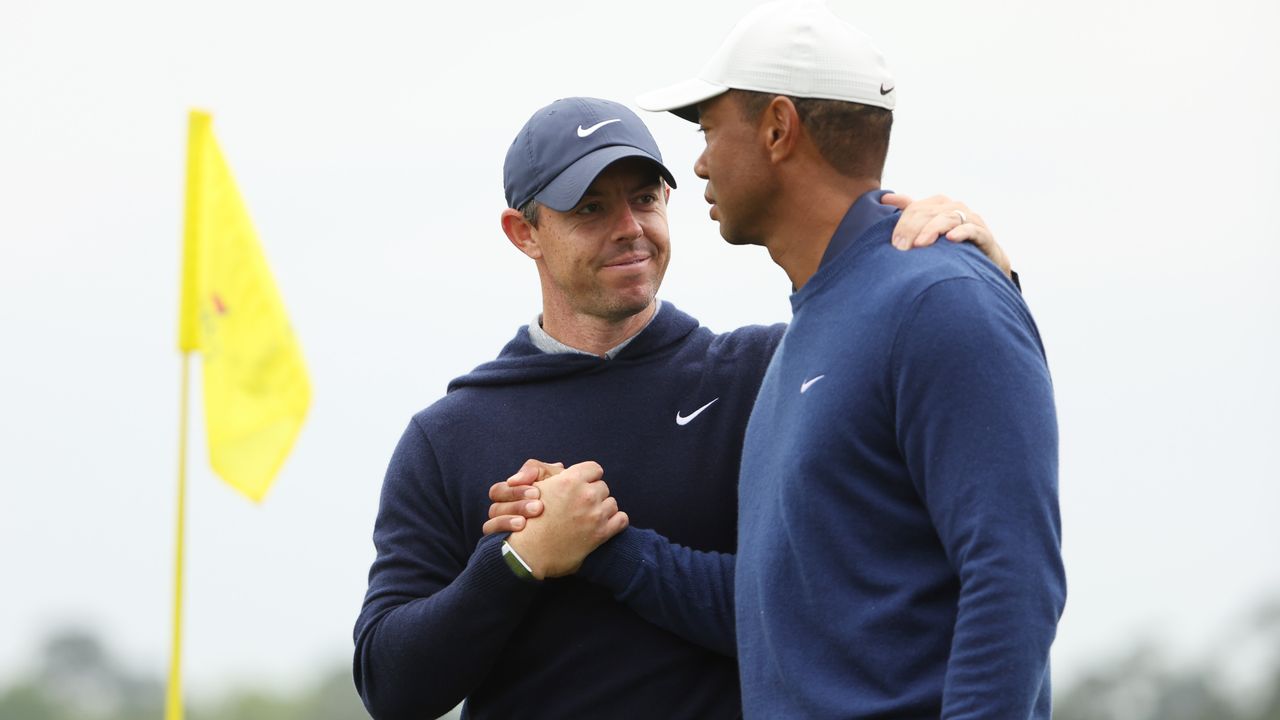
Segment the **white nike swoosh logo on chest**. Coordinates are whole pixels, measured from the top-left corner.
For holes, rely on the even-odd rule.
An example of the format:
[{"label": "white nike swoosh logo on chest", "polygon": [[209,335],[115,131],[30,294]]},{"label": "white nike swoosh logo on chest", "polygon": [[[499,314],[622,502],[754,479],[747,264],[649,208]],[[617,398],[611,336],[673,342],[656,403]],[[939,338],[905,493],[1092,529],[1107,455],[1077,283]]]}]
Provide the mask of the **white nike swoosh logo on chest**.
[{"label": "white nike swoosh logo on chest", "polygon": [[682,426],[686,425],[694,419],[713,404],[718,401],[718,397],[711,401],[696,410],[687,416],[682,416],[678,410],[675,420],[677,425]]},{"label": "white nike swoosh logo on chest", "polygon": [[802,382],[800,389],[800,391],[803,395],[812,385],[825,377],[825,374],[823,374]]},{"label": "white nike swoosh logo on chest", "polygon": [[604,126],[612,123],[621,122],[621,117],[613,119],[602,121],[585,129],[580,124],[577,128],[577,135],[581,138],[586,138]]}]

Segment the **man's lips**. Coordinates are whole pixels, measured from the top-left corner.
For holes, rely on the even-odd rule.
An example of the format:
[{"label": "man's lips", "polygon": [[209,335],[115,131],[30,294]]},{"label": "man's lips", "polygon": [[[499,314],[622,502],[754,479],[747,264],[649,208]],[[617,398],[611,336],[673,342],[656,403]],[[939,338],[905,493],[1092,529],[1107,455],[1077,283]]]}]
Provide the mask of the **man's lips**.
[{"label": "man's lips", "polygon": [[622,256],[607,263],[604,267],[609,268],[617,268],[624,269],[639,265],[649,260],[651,256],[649,254],[637,253]]}]

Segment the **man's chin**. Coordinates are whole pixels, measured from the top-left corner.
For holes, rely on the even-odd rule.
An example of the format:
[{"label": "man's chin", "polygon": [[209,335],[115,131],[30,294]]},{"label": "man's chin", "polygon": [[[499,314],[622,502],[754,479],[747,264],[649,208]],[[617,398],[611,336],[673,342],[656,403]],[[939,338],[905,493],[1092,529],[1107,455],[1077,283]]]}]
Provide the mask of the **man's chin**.
[{"label": "man's chin", "polygon": [[763,244],[744,237],[742,235],[734,233],[722,223],[720,225],[720,233],[722,237],[728,244],[736,246],[745,246],[750,245]]},{"label": "man's chin", "polygon": [[638,291],[634,294],[624,293],[614,296],[608,315],[617,320],[624,320],[641,313],[648,309],[655,300],[657,287],[650,290]]}]

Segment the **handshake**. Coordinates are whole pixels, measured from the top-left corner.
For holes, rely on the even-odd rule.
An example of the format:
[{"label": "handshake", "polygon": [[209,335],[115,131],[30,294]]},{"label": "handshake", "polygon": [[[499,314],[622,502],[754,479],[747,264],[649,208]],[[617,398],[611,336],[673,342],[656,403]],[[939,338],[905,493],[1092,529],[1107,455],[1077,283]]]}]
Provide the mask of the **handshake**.
[{"label": "handshake", "polygon": [[488,494],[492,504],[483,530],[486,535],[501,532],[512,532],[507,542],[529,567],[536,579],[542,579],[572,574],[580,568],[587,555],[628,526],[628,515],[621,511],[603,479],[603,468],[597,463],[588,461],[565,468],[561,463],[550,464],[530,459],[509,479],[492,485]]}]

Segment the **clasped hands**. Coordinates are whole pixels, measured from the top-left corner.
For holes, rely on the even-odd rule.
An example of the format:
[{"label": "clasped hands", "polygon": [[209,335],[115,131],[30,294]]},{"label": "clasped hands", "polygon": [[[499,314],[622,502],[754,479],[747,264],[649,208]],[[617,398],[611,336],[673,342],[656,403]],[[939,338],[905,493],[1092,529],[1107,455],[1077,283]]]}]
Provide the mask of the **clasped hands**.
[{"label": "clasped hands", "polygon": [[491,502],[488,521],[483,526],[483,533],[512,532],[507,542],[527,564],[536,578],[541,579],[572,574],[577,571],[588,554],[627,527],[629,520],[626,513],[620,510],[603,479],[603,468],[597,463],[588,461],[565,468],[562,463],[548,463],[530,459],[508,480],[493,484],[489,492]]}]

